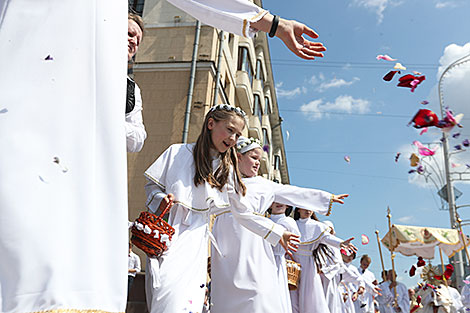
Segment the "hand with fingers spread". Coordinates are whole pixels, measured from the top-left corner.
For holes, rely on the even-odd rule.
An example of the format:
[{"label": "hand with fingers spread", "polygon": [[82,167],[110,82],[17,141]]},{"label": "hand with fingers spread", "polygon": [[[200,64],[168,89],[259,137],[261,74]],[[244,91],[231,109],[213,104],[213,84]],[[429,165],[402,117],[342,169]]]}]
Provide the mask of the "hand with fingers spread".
[{"label": "hand with fingers spread", "polygon": [[305,35],[315,39],[319,37],[315,31],[303,24],[294,20],[279,19],[279,21],[279,25],[275,35],[282,40],[288,49],[301,58],[309,60],[313,60],[316,57],[323,57],[323,52],[327,50],[322,43],[310,41],[303,36]]},{"label": "hand with fingers spread", "polygon": [[362,286],[360,286],[357,291],[357,294],[360,295],[361,295],[365,292],[365,288]]},{"label": "hand with fingers spread", "polygon": [[340,245],[340,248],[342,248],[349,251],[357,252],[357,248],[350,242],[355,239],[352,237],[347,240],[343,241]]},{"label": "hand with fingers spread", "polygon": [[298,247],[299,242],[300,244],[299,236],[287,231],[285,231],[282,236],[280,240],[280,243],[282,246],[286,251],[287,255],[288,255],[292,258],[293,256],[291,251],[296,252]]},{"label": "hand with fingers spread", "polygon": [[342,194],[338,195],[334,195],[332,198],[332,202],[334,203],[337,203],[344,204],[343,198],[344,199],[346,198],[350,195],[348,194]]}]

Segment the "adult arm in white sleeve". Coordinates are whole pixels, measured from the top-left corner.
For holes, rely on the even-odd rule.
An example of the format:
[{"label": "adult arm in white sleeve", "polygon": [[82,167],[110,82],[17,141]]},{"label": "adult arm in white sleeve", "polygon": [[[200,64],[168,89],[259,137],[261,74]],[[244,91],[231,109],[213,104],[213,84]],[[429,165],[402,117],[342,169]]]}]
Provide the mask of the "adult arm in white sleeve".
[{"label": "adult arm in white sleeve", "polygon": [[267,12],[267,11],[247,0],[168,0],[168,2],[191,15],[205,24],[221,29],[234,34],[246,37],[253,37],[256,32],[256,30],[251,27],[251,23],[259,21]]},{"label": "adult arm in white sleeve", "polygon": [[135,86],[135,104],[134,109],[130,112],[126,114],[125,121],[126,140],[127,148],[127,152],[139,152],[142,148],[147,135],[143,122],[142,111],[142,100],[140,90],[136,83]]}]

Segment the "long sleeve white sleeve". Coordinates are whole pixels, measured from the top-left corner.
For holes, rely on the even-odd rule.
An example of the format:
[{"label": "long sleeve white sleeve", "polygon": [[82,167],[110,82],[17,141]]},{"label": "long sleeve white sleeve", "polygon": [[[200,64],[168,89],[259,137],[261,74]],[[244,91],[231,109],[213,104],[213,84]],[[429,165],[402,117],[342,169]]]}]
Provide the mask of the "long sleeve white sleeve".
[{"label": "long sleeve white sleeve", "polygon": [[133,110],[126,115],[125,120],[126,142],[128,152],[139,152],[142,148],[147,135],[143,122],[142,111],[142,101],[140,89],[135,83],[135,105]]},{"label": "long sleeve white sleeve", "polygon": [[238,35],[246,37],[253,37],[257,30],[251,28],[251,23],[258,21],[268,12],[247,0],[168,0],[168,2],[206,24],[226,31]]}]

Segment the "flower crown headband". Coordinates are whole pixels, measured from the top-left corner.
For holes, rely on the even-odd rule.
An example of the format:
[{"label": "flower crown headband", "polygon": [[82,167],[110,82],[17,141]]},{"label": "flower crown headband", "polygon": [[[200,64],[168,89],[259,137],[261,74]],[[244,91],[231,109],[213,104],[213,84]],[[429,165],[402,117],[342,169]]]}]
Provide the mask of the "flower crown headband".
[{"label": "flower crown headband", "polygon": [[211,112],[218,110],[232,111],[243,117],[246,117],[246,113],[241,109],[239,107],[235,107],[227,104],[218,104],[218,105],[211,107],[212,108],[208,111]]},{"label": "flower crown headband", "polygon": [[256,148],[262,148],[262,146],[260,140],[252,137],[248,138],[244,137],[240,137],[238,140],[236,147],[238,152],[242,153],[242,154]]}]

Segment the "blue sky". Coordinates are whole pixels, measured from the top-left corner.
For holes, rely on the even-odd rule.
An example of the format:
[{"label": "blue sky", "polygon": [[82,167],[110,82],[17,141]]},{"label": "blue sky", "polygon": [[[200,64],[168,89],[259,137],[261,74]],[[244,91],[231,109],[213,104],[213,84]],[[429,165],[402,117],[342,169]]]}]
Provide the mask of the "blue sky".
[{"label": "blue sky", "polygon": [[[420,101],[429,100],[428,108],[439,113],[436,87],[439,75],[449,63],[470,52],[469,19],[470,1],[406,0],[397,1],[383,0],[296,1],[292,2],[266,0],[262,4],[274,14],[304,22],[320,34],[319,40],[328,48],[322,60],[302,61],[289,52],[278,39],[270,40],[272,63],[277,89],[290,175],[292,184],[322,189],[335,193],[351,193],[345,206],[336,206],[331,219],[335,224],[339,237],[355,236],[360,252],[369,254],[374,259],[371,268],[378,276],[381,268],[374,231],[378,229],[382,237],[387,230],[386,208],[390,206],[394,223],[422,226],[450,227],[448,211],[440,210],[441,203],[435,187],[425,183],[421,177],[407,174],[410,168],[408,158],[413,149],[412,141],[433,142],[439,139],[439,131],[432,130],[422,136],[413,127],[407,127],[407,123],[422,106]],[[466,113],[460,138],[452,141],[452,146],[470,135],[470,62],[449,74],[443,87],[446,103],[457,113]],[[415,70],[426,74],[426,79],[412,94],[409,89],[396,87],[398,76],[389,84],[381,79],[396,63],[375,60],[377,54],[388,54],[409,68],[405,73]],[[417,278],[410,279],[406,272],[417,259],[399,255],[396,259],[398,276],[408,285],[416,284]],[[457,205],[470,204],[470,186],[459,182],[455,185],[464,195],[457,201]],[[464,152],[454,156],[452,162],[463,165],[454,170],[464,171],[464,163],[470,163],[469,152]],[[458,210],[463,219],[470,218],[470,207]],[[360,234],[366,234],[370,239],[369,245],[360,245]],[[384,253],[386,267],[390,268],[390,253]],[[399,162],[393,161],[397,152],[402,152]],[[344,162],[344,155],[350,156],[351,163]],[[470,226],[463,229],[470,235]]]}]

